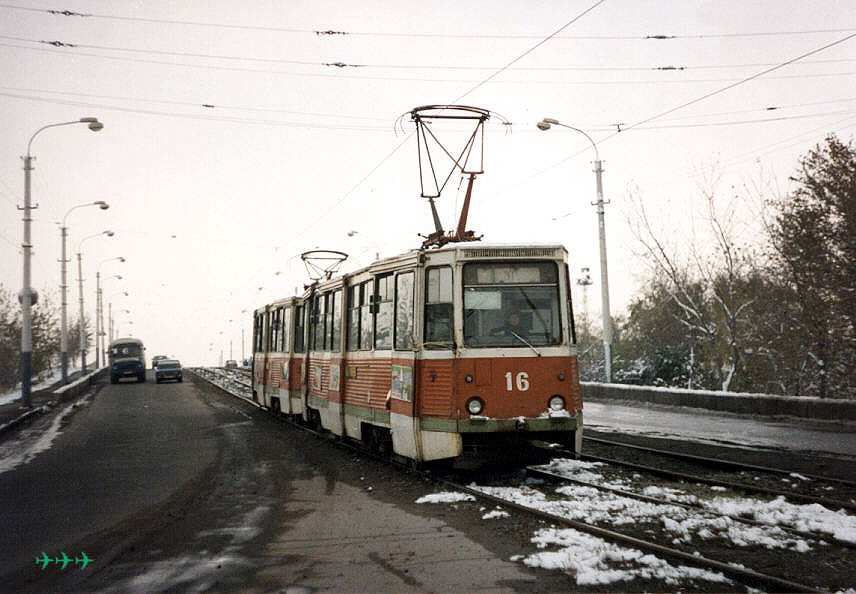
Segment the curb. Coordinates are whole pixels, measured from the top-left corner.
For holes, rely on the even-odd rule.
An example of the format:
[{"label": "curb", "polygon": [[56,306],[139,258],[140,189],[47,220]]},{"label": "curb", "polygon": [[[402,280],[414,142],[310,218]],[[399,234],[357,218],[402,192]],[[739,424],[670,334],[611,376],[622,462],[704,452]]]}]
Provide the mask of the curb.
[{"label": "curb", "polygon": [[0,426],[0,437],[24,423],[34,418],[51,410],[56,405],[56,401],[50,401],[36,408],[30,410],[22,414],[8,422]]}]

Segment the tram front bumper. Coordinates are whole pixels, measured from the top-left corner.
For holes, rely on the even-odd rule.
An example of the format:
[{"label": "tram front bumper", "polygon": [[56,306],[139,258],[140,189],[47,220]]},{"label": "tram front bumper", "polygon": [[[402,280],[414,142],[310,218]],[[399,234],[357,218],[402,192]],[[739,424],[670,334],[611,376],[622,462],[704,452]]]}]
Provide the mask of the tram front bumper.
[{"label": "tram front bumper", "polygon": [[509,419],[496,419],[484,417],[472,417],[464,419],[442,419],[422,418],[421,423],[421,430],[426,431],[438,431],[456,433],[532,433],[574,431],[581,427],[582,421],[581,416],[559,416],[542,418],[520,417]]}]

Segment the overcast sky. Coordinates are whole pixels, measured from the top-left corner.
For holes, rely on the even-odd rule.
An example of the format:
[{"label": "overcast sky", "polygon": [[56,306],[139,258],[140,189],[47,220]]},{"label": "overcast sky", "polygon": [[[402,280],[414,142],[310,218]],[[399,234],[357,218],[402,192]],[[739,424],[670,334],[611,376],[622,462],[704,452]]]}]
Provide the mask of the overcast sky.
[{"label": "overcast sky", "polygon": [[[250,311],[271,300],[292,294],[308,280],[298,254],[317,247],[348,252],[345,272],[367,265],[377,252],[386,257],[417,247],[433,227],[427,202],[420,198],[416,143],[411,122],[396,130],[396,119],[418,105],[455,103],[484,107],[512,123],[510,128],[491,118],[485,137],[485,173],[477,179],[468,227],[492,242],[560,241],[568,247],[574,271],[590,266],[589,313],[599,317],[599,273],[593,153],[585,136],[567,129],[537,130],[535,124],[546,115],[586,131],[597,143],[603,163],[613,313],[620,314],[645,274],[627,221],[632,195],[641,197],[663,235],[673,237],[694,228],[709,179],[718,178],[717,192],[733,196],[762,177],[784,192],[800,157],[831,132],[850,141],[856,128],[856,23],[856,1],[628,0],[390,2],[386,1],[35,1],[11,0],[0,5],[0,255],[0,284],[20,291],[23,187],[22,156],[33,133],[44,125],[95,115],[106,127],[96,134],[79,125],[44,130],[33,140],[34,287],[58,293],[60,236],[57,223],[72,206],[101,199],[110,203],[110,209],[80,208],[68,216],[72,254],[83,238],[110,228],[116,236],[86,239],[83,248],[86,310],[94,311],[95,271],[124,278],[105,281],[105,301],[114,305],[119,333],[142,337],[150,354],[169,354],[189,364],[216,364],[223,357],[241,358],[241,328],[249,354]],[[463,192],[455,175],[438,203],[443,224],[451,229]],[[68,302],[77,315],[76,269]],[[747,243],[753,240],[750,208],[743,227]],[[89,16],[50,14],[48,8]],[[779,69],[774,67],[826,47]],[[460,127],[446,132],[456,142]]]}]

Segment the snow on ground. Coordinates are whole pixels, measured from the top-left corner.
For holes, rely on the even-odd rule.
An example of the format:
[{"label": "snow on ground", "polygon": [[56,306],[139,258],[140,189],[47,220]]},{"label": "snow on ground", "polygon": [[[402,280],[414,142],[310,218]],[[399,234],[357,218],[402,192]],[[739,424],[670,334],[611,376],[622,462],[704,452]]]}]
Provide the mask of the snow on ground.
[{"label": "snow on ground", "polygon": [[[794,537],[777,526],[749,526],[731,518],[719,516],[701,516],[698,511],[687,509],[678,505],[649,503],[580,485],[571,485],[556,487],[555,491],[562,499],[547,498],[545,494],[529,486],[517,487],[493,487],[470,485],[474,489],[533,508],[569,519],[616,527],[635,524],[658,526],[671,535],[673,544],[690,543],[695,538],[708,539],[719,538],[739,546],[763,546],[770,549],[789,549],[802,552],[810,549],[810,541]],[[569,469],[580,465],[587,478],[591,479],[590,463],[568,460],[560,465]],[[553,463],[551,470],[556,471]]]},{"label": "snow on ground", "polygon": [[691,580],[702,580],[711,582],[732,583],[721,573],[685,566],[674,566],[651,554],[609,543],[597,537],[571,529],[559,529],[551,528],[537,531],[532,540],[540,548],[551,546],[562,547],[557,551],[535,553],[522,560],[527,566],[574,571],[577,585],[599,585],[641,579],[661,580],[673,585],[684,585]]},{"label": "snow on ground", "polygon": [[[31,390],[33,391],[42,390],[61,380],[61,370],[57,370],[51,375],[41,380],[34,378]],[[0,405],[11,403],[21,398],[21,389],[19,385],[17,388],[8,391],[0,394]],[[79,371],[79,369],[69,369],[69,375],[75,372]]]},{"label": "snow on ground", "polygon": [[[674,566],[656,556],[609,543],[599,538],[570,529],[563,530],[552,528],[537,531],[531,540],[541,549],[551,546],[561,547],[556,551],[544,551],[527,556],[514,554],[510,561],[522,561],[526,566],[573,571],[578,585],[607,584],[638,579],[662,580],[669,584],[681,585],[693,580],[702,580],[719,583],[731,583],[723,574],[685,566]],[[519,501],[536,502],[533,506],[543,509],[549,506],[543,493],[529,487],[517,489],[505,488],[503,494],[498,493],[499,489],[492,489],[492,493],[500,496],[507,495]],[[443,492],[418,498],[417,503],[437,503],[473,500],[472,496],[461,493]],[[484,520],[508,517],[508,512],[496,509],[483,515]],[[514,491],[519,491],[520,497],[512,497]],[[485,487],[476,487],[483,491],[489,489]]]},{"label": "snow on ground", "polygon": [[[699,497],[677,489],[651,486],[641,490],[641,494],[676,503],[694,504],[716,513],[750,518],[767,526],[751,527],[725,518],[713,519],[693,518],[691,512],[670,510],[668,506],[638,503],[635,507],[623,498],[611,504],[598,504],[599,500],[616,499],[587,487],[570,486],[557,489],[561,493],[578,497],[595,496],[585,507],[591,507],[592,519],[605,522],[609,515],[603,513],[603,508],[615,515],[613,524],[625,523],[635,517],[655,521],[658,513],[669,513],[662,521],[666,529],[674,534],[677,542],[689,542],[694,534],[703,538],[725,537],[739,546],[761,545],[770,548],[791,548],[798,551],[809,550],[808,542],[788,536],[781,531],[782,527],[809,534],[827,534],[839,540],[856,543],[856,518],[843,510],[833,511],[818,504],[793,504],[780,497],[770,501],[721,494],[725,489],[721,487],[711,487],[711,498]],[[555,459],[545,468],[555,473],[575,479],[624,489],[630,491],[634,490],[631,484],[620,480],[605,481],[595,470],[604,463],[562,459]]]},{"label": "snow on ground", "polygon": [[482,516],[482,519],[493,519],[500,518],[509,517],[509,513],[505,511],[501,510],[494,510],[489,512]]},{"label": "snow on ground", "polygon": [[14,439],[0,443],[0,473],[9,471],[23,464],[27,464],[40,453],[49,449],[60,432],[60,428],[65,417],[73,411],[75,407],[84,404],[89,400],[89,395],[76,403],[66,406],[53,420],[49,428],[45,430],[37,427],[25,429]]},{"label": "snow on ground", "polygon": [[424,503],[451,503],[465,501],[475,501],[474,496],[468,494],[457,492],[441,492],[424,496],[419,498],[414,502],[419,504]]}]

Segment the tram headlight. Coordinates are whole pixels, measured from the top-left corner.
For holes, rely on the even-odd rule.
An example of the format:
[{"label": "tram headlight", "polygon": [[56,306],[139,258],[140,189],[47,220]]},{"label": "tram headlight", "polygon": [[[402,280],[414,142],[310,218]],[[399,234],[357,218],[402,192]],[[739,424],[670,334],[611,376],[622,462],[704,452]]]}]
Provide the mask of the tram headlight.
[{"label": "tram headlight", "polygon": [[473,397],[468,400],[466,404],[466,408],[470,415],[477,415],[481,414],[484,409],[484,403],[481,399],[477,397]]},{"label": "tram headlight", "polygon": [[559,395],[553,395],[548,401],[548,406],[550,410],[555,411],[559,411],[565,409],[565,401],[563,397]]}]

